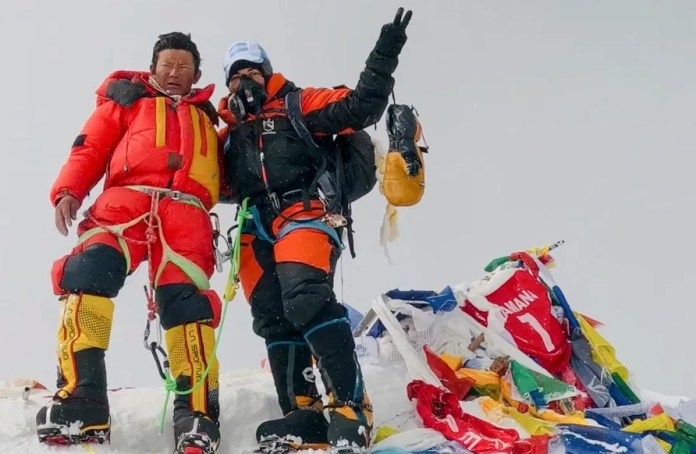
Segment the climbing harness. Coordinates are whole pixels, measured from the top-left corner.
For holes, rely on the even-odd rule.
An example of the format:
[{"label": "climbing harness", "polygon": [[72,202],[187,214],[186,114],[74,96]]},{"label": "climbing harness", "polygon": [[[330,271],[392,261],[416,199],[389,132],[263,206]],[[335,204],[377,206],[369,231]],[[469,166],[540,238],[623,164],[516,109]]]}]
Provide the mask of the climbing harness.
[{"label": "climbing harness", "polygon": [[[143,345],[152,355],[167,392],[162,410],[160,421],[160,435],[163,431],[165,416],[170,394],[185,395],[192,393],[204,383],[214,362],[227,310],[227,304],[232,298],[226,299],[210,360],[201,377],[187,390],[177,390],[177,385],[171,374],[169,362],[166,352],[162,345],[161,324],[157,330],[157,340],[150,341],[152,322],[158,317],[154,291],[165,266],[170,262],[178,267],[191,279],[198,289],[205,290],[211,288],[206,273],[196,265],[174,251],[169,247],[161,229],[161,221],[158,211],[160,201],[165,198],[199,207],[205,211],[204,205],[194,196],[177,191],[145,186],[127,186],[127,188],[151,195],[150,210],[126,223],[110,226],[100,223],[88,210],[85,215],[96,227],[84,233],[78,241],[83,242],[95,234],[107,232],[115,236],[126,258],[127,270],[132,265],[127,243],[147,245],[147,251],[149,274],[149,285],[144,286],[148,310],[146,324],[143,334]],[[231,255],[228,242],[228,252],[221,253],[217,247],[221,235],[217,215],[211,214],[214,235],[213,242],[216,253],[216,267],[220,270],[226,256]],[[141,222],[145,222],[147,226],[144,240],[134,238],[124,234],[127,229]],[[164,251],[162,260],[156,271],[151,261],[152,246],[159,240]],[[233,268],[237,269],[235,276],[238,272],[238,252],[233,261]]]}]

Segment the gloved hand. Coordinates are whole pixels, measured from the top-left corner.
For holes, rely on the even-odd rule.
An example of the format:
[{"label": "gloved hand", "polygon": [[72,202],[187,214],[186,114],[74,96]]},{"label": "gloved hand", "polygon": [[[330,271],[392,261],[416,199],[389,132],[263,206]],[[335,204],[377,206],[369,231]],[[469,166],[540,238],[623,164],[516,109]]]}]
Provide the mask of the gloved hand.
[{"label": "gloved hand", "polygon": [[240,122],[244,120],[246,115],[246,110],[242,101],[240,97],[235,93],[231,93],[228,98],[228,107],[237,122]]},{"label": "gloved hand", "polygon": [[255,115],[259,113],[262,107],[265,102],[266,96],[264,88],[251,78],[247,76],[242,76],[237,90],[228,97],[228,107],[238,122],[244,121],[247,114]]},{"label": "gloved hand", "polygon": [[397,57],[400,53],[407,39],[405,30],[410,21],[412,14],[410,10],[402,17],[404,9],[400,7],[397,12],[393,22],[383,25],[381,32],[375,47],[375,50],[386,57]]},{"label": "gloved hand", "polygon": [[236,91],[236,93],[243,104],[244,109],[247,114],[257,115],[260,112],[266,99],[266,94],[263,87],[249,76],[245,75],[241,77],[239,85]]}]

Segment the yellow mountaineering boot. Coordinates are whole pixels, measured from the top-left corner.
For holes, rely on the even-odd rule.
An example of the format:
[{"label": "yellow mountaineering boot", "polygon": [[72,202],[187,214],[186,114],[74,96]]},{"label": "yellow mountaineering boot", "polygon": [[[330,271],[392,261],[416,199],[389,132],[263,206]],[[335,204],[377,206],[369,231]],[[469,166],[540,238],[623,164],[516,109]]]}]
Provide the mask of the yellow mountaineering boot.
[{"label": "yellow mountaineering boot", "polygon": [[[207,324],[194,322],[168,328],[165,334],[171,372],[176,382],[177,390],[185,392],[195,388],[191,393],[177,394],[174,400],[174,434],[177,453],[185,453],[187,448],[197,448],[201,454],[211,454],[215,452],[220,442],[218,393],[219,395],[219,368],[217,359],[212,360],[212,354],[215,343],[214,328]],[[206,377],[204,372],[210,363],[210,368]]]},{"label": "yellow mountaineering boot", "polygon": [[60,299],[61,309],[60,323],[57,336],[58,344],[58,390],[51,402],[39,410],[36,416],[37,432],[39,441],[48,444],[74,444],[86,442],[95,442],[102,443],[109,440],[110,432],[110,419],[107,392],[107,383],[104,356],[109,344],[114,306],[110,298],[86,294],[68,294]]}]

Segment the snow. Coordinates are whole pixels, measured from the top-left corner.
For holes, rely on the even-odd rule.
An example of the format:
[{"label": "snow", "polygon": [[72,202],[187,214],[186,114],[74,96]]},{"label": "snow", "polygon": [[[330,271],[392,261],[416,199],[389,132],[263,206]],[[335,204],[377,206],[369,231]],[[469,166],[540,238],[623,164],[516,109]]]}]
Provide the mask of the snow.
[{"label": "snow", "polygon": [[[511,357],[535,363],[502,338],[498,339],[490,329],[474,325],[462,311],[420,312],[398,300],[379,295],[373,302],[372,309],[385,327],[387,334],[376,339],[369,336],[355,338],[357,355],[361,363],[367,390],[374,407],[374,431],[399,432],[372,446],[372,452],[397,453],[422,451],[437,445],[442,447],[447,440],[439,432],[424,428],[406,394],[407,385],[411,380],[418,379],[438,386],[440,382],[419,351],[421,345],[441,345],[448,352],[467,344],[480,332],[485,332],[485,340],[482,344],[491,358],[507,352]],[[36,436],[35,414],[53,397],[52,383],[39,383],[30,379],[18,379],[11,382],[0,383],[0,452],[27,453],[84,452],[110,454],[143,453],[171,453],[175,447],[171,424],[172,403],[165,401],[166,392],[163,386],[156,388],[135,387],[111,389],[109,393],[112,422],[111,443],[103,445],[89,445],[66,447],[50,447],[40,444]],[[220,416],[222,440],[218,453],[250,454],[256,450],[255,433],[260,422],[281,417],[271,373],[263,360],[260,369],[231,370],[223,371],[220,377]],[[670,417],[696,425],[696,401],[689,397],[668,395],[648,390],[629,379],[630,386],[640,397],[646,409],[658,402]],[[516,430],[522,439],[531,435],[513,419],[490,409],[484,397],[460,402],[464,412],[502,427]],[[601,452],[624,452],[622,445],[584,439],[581,434],[570,434],[597,446]],[[662,452],[653,439],[645,437],[643,453]],[[560,454],[566,452],[556,439],[548,452]],[[400,322],[394,315],[407,312],[411,317]],[[160,434],[160,420],[166,404],[164,429]],[[454,285],[459,306],[464,300],[457,292],[463,285]],[[457,423],[448,415],[451,431],[457,431]],[[325,452],[305,449],[305,454]],[[316,385],[322,393],[322,384],[320,380]]]},{"label": "snow", "polygon": [[[103,445],[60,447],[50,447],[39,444],[36,436],[35,414],[52,396],[53,390],[34,388],[27,392],[27,387],[36,384],[33,380],[18,379],[11,382],[0,383],[0,452],[21,454],[30,453],[84,452],[106,454],[165,454],[174,451],[173,432],[170,425],[172,405],[168,402],[164,430],[160,435],[160,419],[166,393],[164,388],[128,388],[112,389],[109,394],[112,419],[111,443]],[[439,432],[423,428],[412,404],[406,396],[406,386],[414,377],[403,362],[392,361],[375,364],[375,356],[367,355],[360,358],[367,389],[374,406],[375,430],[383,426],[399,431],[372,448],[395,452],[416,452],[447,442]],[[277,402],[272,378],[269,369],[224,371],[220,377],[220,416],[222,441],[218,454],[251,454],[256,449],[255,438],[256,427],[265,420],[281,416]],[[644,402],[659,402],[670,415],[676,418],[681,417],[692,423],[696,422],[695,401],[685,396],[670,396],[644,389],[636,389]],[[510,418],[488,418],[477,400],[460,403],[464,411],[502,427],[515,429],[524,438],[525,431]],[[318,454],[325,451],[305,450],[305,454]],[[359,345],[364,338],[356,338]],[[322,392],[321,381],[317,385]]]},{"label": "snow", "polygon": [[[281,416],[277,402],[271,374],[266,370],[244,370],[222,373],[220,379],[221,430],[222,441],[218,454],[247,454],[254,452],[256,426],[264,420]],[[114,454],[170,453],[174,450],[173,433],[170,424],[172,407],[170,402],[167,408],[167,417],[163,433],[159,435],[159,422],[166,392],[163,388],[128,388],[111,391],[109,396],[112,416],[112,430],[110,445],[95,445],[92,449],[95,453]],[[0,389],[0,452],[22,454],[26,453],[89,452],[88,447],[50,448],[39,444],[35,434],[35,413],[52,397],[52,390],[33,390],[25,401],[22,396],[24,389],[19,383],[8,383]],[[407,373],[404,365],[383,366],[363,364],[366,386],[374,405],[375,426],[388,425],[399,430],[417,427],[414,411],[406,396]],[[321,452],[314,450],[306,450],[307,454]]]},{"label": "snow", "polygon": [[[164,388],[122,388],[109,391],[112,421],[111,443],[103,445],[60,447],[49,447],[39,444],[35,434],[35,414],[52,396],[52,390],[33,389],[28,394],[24,387],[30,383],[24,379],[0,384],[0,452],[18,454],[33,453],[82,452],[105,454],[168,454],[174,450],[173,434],[170,422],[172,405],[169,401],[163,434],[159,434],[159,423],[165,395]],[[271,374],[267,369],[229,371],[220,375],[221,427],[222,441],[218,454],[250,454],[254,452],[256,426],[263,421],[280,416]],[[437,432],[423,428],[410,401],[406,398],[406,385],[412,378],[404,363],[374,364],[366,357],[361,359],[367,390],[374,405],[375,431],[382,425],[401,432],[372,447],[386,450],[399,448],[407,452],[419,451],[445,442],[445,438]],[[669,413],[680,416],[675,408],[696,402],[686,397],[665,395],[641,388],[640,394],[643,399],[661,403]],[[483,419],[488,419],[476,401],[461,402],[465,411]],[[523,429],[509,419],[491,421],[501,427],[513,428],[523,433]],[[305,454],[319,454],[325,451],[305,450]]]}]

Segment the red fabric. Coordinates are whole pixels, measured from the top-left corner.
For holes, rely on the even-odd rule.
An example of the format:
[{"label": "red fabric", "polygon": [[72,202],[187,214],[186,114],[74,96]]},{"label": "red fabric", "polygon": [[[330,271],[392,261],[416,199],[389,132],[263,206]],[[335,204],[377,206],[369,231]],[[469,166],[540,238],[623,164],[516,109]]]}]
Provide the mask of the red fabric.
[{"label": "red fabric", "polygon": [[459,378],[451,367],[426,345],[424,345],[423,348],[426,356],[427,362],[430,368],[440,380],[444,386],[456,396],[458,400],[463,400],[473,386],[474,382],[473,380],[466,378]]},{"label": "red fabric", "polygon": [[474,416],[463,412],[455,395],[419,380],[413,380],[407,387],[407,395],[410,400],[416,399],[416,409],[425,427],[437,430],[449,439],[457,442],[470,451],[476,453],[512,453],[516,443],[519,439],[519,435],[515,430],[501,428]]},{"label": "red fabric", "polygon": [[[54,205],[61,194],[67,193],[77,198],[81,202],[106,173],[104,188],[129,185],[147,185],[174,189],[197,196],[209,210],[217,202],[220,183],[216,156],[208,157],[206,130],[217,136],[215,128],[202,110],[198,109],[198,124],[194,126],[189,105],[199,106],[209,101],[214,89],[214,85],[195,90],[175,104],[173,99],[166,97],[148,84],[148,72],[118,71],[111,74],[97,89],[97,108],[87,120],[80,133],[84,141],[74,145],[50,192],[50,200]],[[122,106],[106,96],[109,84],[121,79],[142,82],[147,89],[148,95],[138,99],[129,107]],[[156,101],[157,97],[166,99],[165,125],[161,126],[165,133],[165,145],[156,147]],[[212,169],[203,176],[191,174],[192,163],[209,160],[205,167]],[[179,169],[171,169],[169,163],[172,153],[182,162]],[[201,132],[197,139],[202,146],[195,151],[194,128]],[[200,164],[195,167],[200,171]]]},{"label": "red fabric", "polygon": [[590,326],[594,328],[599,328],[604,326],[604,323],[588,316],[584,314],[581,314],[583,318],[587,321]]},{"label": "red fabric", "polygon": [[[561,380],[577,388],[582,393],[577,396],[573,397],[573,404],[575,409],[579,411],[583,411],[588,408],[593,408],[595,406],[585,387],[579,379],[571,365],[572,364],[568,364],[560,373]],[[550,406],[551,409],[556,410],[558,402],[552,402]]]},{"label": "red fabric", "polygon": [[513,450],[513,454],[548,454],[548,445],[551,437],[548,435],[540,435],[538,436],[533,436],[529,438],[521,440],[515,443]]},{"label": "red fabric", "polygon": [[221,318],[222,306],[222,302],[218,294],[213,290],[207,290],[200,291],[201,294],[207,298],[210,304],[213,315],[213,321],[211,326],[214,328],[218,328]]},{"label": "red fabric", "polygon": [[[184,203],[165,198],[160,200],[158,212],[165,240],[173,251],[199,266],[210,279],[214,269],[214,257],[212,243],[212,227],[208,214],[200,208]],[[111,226],[126,223],[151,210],[151,195],[125,188],[109,188],[102,193],[88,211],[89,216],[78,225],[79,236],[98,225]],[[130,271],[134,271],[146,259],[147,247],[145,243],[147,226],[145,220],[123,231],[131,261]],[[165,267],[157,284],[182,283],[193,283],[182,270],[170,262]],[[91,244],[102,243],[121,249],[114,235],[105,232],[94,235],[73,249],[69,255],[78,253]],[[52,274],[54,291],[58,295],[65,293],[59,286],[62,269],[66,256],[55,262]],[[158,237],[157,241],[152,245],[151,269],[154,273],[159,266],[163,255],[163,249]]]},{"label": "red fabric", "polygon": [[[65,261],[70,257],[67,255],[55,261],[52,266],[51,273],[52,290],[55,295],[61,295],[66,292],[59,286],[64,274]],[[79,252],[76,247],[72,252]]]},{"label": "red fabric", "polygon": [[[506,317],[504,327],[507,332],[521,351],[534,359],[551,373],[556,373],[564,369],[569,362],[571,353],[571,346],[561,325],[552,313],[552,307],[549,295],[545,287],[529,272],[523,269],[519,269],[500,287],[485,297],[491,304],[501,307]],[[463,307],[464,311],[486,327],[488,323],[488,312],[480,310],[467,300]]]}]

